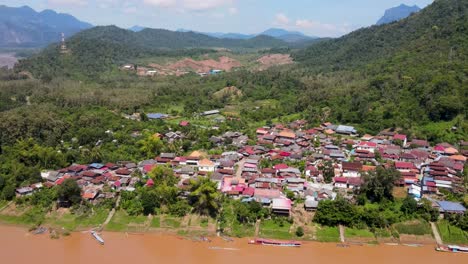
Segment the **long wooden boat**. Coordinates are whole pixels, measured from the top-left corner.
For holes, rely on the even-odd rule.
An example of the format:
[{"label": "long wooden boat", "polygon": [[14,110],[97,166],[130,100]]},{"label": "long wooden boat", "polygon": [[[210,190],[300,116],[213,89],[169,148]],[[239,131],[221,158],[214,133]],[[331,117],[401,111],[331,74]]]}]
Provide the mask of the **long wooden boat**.
[{"label": "long wooden boat", "polygon": [[445,252],[458,253],[468,253],[468,247],[459,246],[455,245],[446,245],[448,246],[442,245],[438,245],[436,248],[437,251]]},{"label": "long wooden boat", "polygon": [[276,246],[287,247],[299,247],[303,244],[301,242],[295,241],[286,241],[278,240],[260,239],[254,239],[249,241],[249,244],[256,245]]},{"label": "long wooden boat", "polygon": [[91,231],[91,235],[102,245],[104,245],[104,240],[100,237],[98,233],[94,231]]}]

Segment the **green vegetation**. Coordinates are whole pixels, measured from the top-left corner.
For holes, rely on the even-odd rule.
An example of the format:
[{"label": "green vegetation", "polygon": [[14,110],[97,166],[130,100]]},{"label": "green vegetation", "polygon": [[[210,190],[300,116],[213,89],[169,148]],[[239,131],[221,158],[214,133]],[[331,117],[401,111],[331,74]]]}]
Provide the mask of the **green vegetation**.
[{"label": "green vegetation", "polygon": [[260,225],[260,229],[259,236],[266,238],[291,239],[294,238],[294,234],[290,232],[291,224],[291,223],[288,218],[280,217],[275,217],[275,218],[267,220],[262,221]]},{"label": "green vegetation", "polygon": [[447,243],[459,244],[463,245],[464,244],[468,244],[468,233],[453,225],[452,225],[446,221],[441,221],[437,224],[438,226],[439,232],[442,238],[443,242],[449,244]]},{"label": "green vegetation", "polygon": [[162,221],[161,222],[161,227],[178,228],[182,225],[181,224],[180,219],[167,217],[164,217]]},{"label": "green vegetation", "polygon": [[[468,42],[465,37],[467,26],[466,14],[468,7],[465,0],[439,0],[417,14],[401,21],[382,26],[375,26],[358,30],[341,38],[321,42],[294,54],[295,59],[306,64],[310,74],[316,73],[318,76],[307,78],[308,82],[303,100],[303,106],[309,113],[322,116],[327,113],[341,122],[359,124],[370,131],[377,131],[386,127],[400,127],[408,130],[415,124],[419,124],[429,129],[416,129],[415,135],[439,142],[462,139],[467,128],[464,119],[467,104],[466,97],[467,76],[466,67]],[[464,132],[451,133],[449,129],[441,129],[433,127],[432,122],[448,122],[453,126],[458,123]]]},{"label": "green vegetation", "polygon": [[58,198],[64,201],[68,201],[73,205],[78,204],[81,200],[81,189],[78,185],[76,181],[77,180],[70,179],[66,179],[62,184],[57,187],[57,194]]},{"label": "green vegetation", "polygon": [[151,225],[149,225],[153,228],[159,228],[161,227],[161,223],[160,218],[159,216],[155,216],[155,218],[154,216],[151,222]]},{"label": "green vegetation", "polygon": [[52,227],[59,228],[64,228],[69,231],[81,230],[90,228],[94,228],[100,226],[105,220],[109,212],[106,208],[96,208],[92,213],[85,215],[78,215],[67,212],[64,213],[54,212],[49,215],[45,218],[44,224]]},{"label": "green vegetation", "polygon": [[431,235],[432,231],[429,223],[425,221],[421,220],[415,220],[417,221],[412,221],[395,224],[394,227],[398,232],[399,234],[420,235]]},{"label": "green vegetation", "polygon": [[316,237],[317,241],[322,242],[339,242],[340,240],[339,236],[340,236],[338,227],[331,227],[323,226],[319,226],[318,228],[317,226]]},{"label": "green vegetation", "polygon": [[131,216],[126,213],[123,211],[117,211],[112,219],[106,227],[105,229],[109,231],[140,231],[140,232],[144,231],[146,227],[144,224],[146,220],[147,222],[147,217],[142,215],[138,216]]},{"label": "green vegetation", "polygon": [[366,229],[360,229],[350,228],[346,228],[345,231],[345,237],[348,238],[375,238],[375,234],[370,231]]},{"label": "green vegetation", "polygon": [[225,199],[222,204],[222,209],[219,214],[218,219],[220,223],[220,228],[222,232],[228,235],[236,237],[253,237],[255,234],[255,221],[251,220],[247,222],[240,222],[243,218],[238,216],[238,210],[240,203],[239,201],[236,201]]},{"label": "green vegetation", "polygon": [[395,181],[401,177],[400,173],[396,169],[392,168],[386,169],[387,168],[377,167],[376,171],[372,171],[365,173],[362,177],[364,183],[360,191],[363,194],[372,202],[380,202],[385,199],[393,199],[393,195],[392,193]]}]

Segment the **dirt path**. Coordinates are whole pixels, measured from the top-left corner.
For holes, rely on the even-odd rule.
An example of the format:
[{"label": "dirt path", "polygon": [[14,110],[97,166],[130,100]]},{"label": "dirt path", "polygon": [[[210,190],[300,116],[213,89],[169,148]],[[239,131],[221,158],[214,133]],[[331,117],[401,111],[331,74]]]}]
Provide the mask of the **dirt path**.
[{"label": "dirt path", "polygon": [[13,202],[14,201],[11,201],[9,202],[4,206],[1,208],[0,207],[0,212],[1,212],[5,209],[9,207]]},{"label": "dirt path", "polygon": [[443,242],[441,237],[438,231],[436,224],[433,222],[429,223],[431,224],[432,232],[433,230],[434,237],[438,245],[443,245]]},{"label": "dirt path", "polygon": [[120,195],[117,199],[116,204],[112,210],[110,212],[104,223],[102,224],[102,228],[103,228],[110,222],[116,211],[115,207],[116,209],[119,206],[121,197]]},{"label": "dirt path", "polygon": [[242,178],[242,171],[244,167],[245,161],[243,158],[242,160],[237,163],[237,167],[236,176],[238,178]]},{"label": "dirt path", "polygon": [[260,225],[261,221],[259,218],[256,222],[255,227],[255,237],[258,237],[260,229]]},{"label": "dirt path", "polygon": [[340,237],[340,239],[341,243],[345,243],[345,227],[343,225],[339,225]]}]

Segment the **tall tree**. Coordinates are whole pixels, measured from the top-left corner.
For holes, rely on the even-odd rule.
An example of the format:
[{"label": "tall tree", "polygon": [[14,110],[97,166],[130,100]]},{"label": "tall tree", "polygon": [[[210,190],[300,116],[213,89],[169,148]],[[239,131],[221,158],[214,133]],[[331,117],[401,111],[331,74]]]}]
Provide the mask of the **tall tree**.
[{"label": "tall tree", "polygon": [[370,201],[375,202],[379,202],[385,199],[393,200],[393,196],[392,193],[395,181],[397,181],[401,176],[400,172],[393,168],[385,169],[387,168],[379,167],[374,171],[370,171],[364,174],[363,179],[364,183],[360,190],[361,192],[365,194]]},{"label": "tall tree", "polygon": [[202,215],[207,215],[214,216],[217,214],[220,204],[220,194],[217,189],[217,184],[208,178],[200,178],[197,180],[193,180],[191,183],[191,192],[190,196],[191,202],[193,207],[196,212]]},{"label": "tall tree", "polygon": [[60,199],[71,202],[73,204],[78,204],[81,200],[81,190],[76,181],[72,179],[67,179],[60,185],[59,186],[57,192]]},{"label": "tall tree", "polygon": [[164,145],[161,139],[156,135],[147,135],[145,139],[141,140],[136,143],[140,146],[140,150],[145,157],[148,158],[153,158],[160,153]]}]

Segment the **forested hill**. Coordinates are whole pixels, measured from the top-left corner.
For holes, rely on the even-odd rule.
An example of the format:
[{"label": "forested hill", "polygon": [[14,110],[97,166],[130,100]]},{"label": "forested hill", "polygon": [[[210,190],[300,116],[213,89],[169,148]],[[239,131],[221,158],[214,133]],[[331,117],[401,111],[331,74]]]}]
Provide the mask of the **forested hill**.
[{"label": "forested hill", "polygon": [[40,53],[28,59],[20,61],[16,69],[20,71],[25,70],[31,72],[35,77],[48,79],[60,76],[80,78],[97,76],[101,73],[112,69],[135,58],[154,56],[188,56],[204,52],[211,48],[239,48],[256,49],[278,47],[285,47],[287,43],[269,36],[259,36],[246,40],[220,39],[192,32],[177,32],[159,29],[145,29],[139,32],[135,32],[113,26],[99,26],[78,33],[67,41],[67,47],[70,53],[65,55],[60,53],[60,49],[58,44],[51,45]]},{"label": "forested hill", "polygon": [[458,133],[468,132],[466,119],[468,99],[468,0],[438,0],[416,14],[398,22],[380,26],[374,26],[354,32],[339,39],[324,41],[294,54],[295,59],[301,62],[300,66],[307,76],[318,76],[313,78],[308,77],[306,95],[301,97],[303,107],[308,108],[307,112],[314,114],[325,113],[342,122],[362,124],[374,132],[386,127],[405,127],[424,126],[426,134],[432,134],[429,138],[434,140],[449,131],[451,126],[458,127]]},{"label": "forested hill", "polygon": [[272,37],[261,35],[248,40],[234,39],[221,39],[194,32],[187,32],[173,31],[162,29],[153,29],[147,28],[139,32],[135,32],[123,29],[113,26],[100,26],[79,33],[71,40],[72,42],[81,39],[108,41],[143,49],[149,49],[166,48],[171,49],[194,48],[210,48],[214,47],[233,48],[265,48],[286,46],[286,43]]},{"label": "forested hill", "polygon": [[460,61],[467,60],[468,44],[468,0],[438,0],[426,8],[410,17],[394,23],[366,28],[359,30],[340,38],[321,42],[297,53],[295,59],[311,66],[339,69],[365,65],[372,62],[396,56],[402,56],[412,60],[418,57],[427,61],[442,60],[447,61],[450,53],[450,59]]}]

